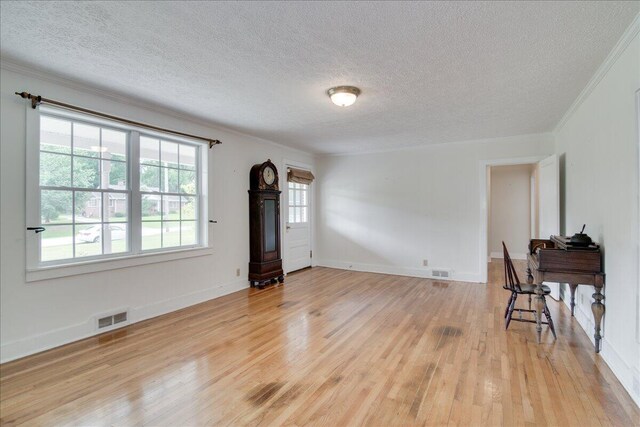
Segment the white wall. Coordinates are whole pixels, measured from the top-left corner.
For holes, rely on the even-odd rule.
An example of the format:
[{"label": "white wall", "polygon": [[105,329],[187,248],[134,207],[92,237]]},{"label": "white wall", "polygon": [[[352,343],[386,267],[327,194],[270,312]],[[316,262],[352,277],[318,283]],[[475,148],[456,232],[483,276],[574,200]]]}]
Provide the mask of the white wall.
[{"label": "white wall", "polygon": [[[95,333],[94,315],[128,307],[132,321],[142,320],[247,287],[247,265],[249,258],[248,212],[248,175],[250,167],[269,158],[279,167],[285,159],[314,164],[310,155],[255,138],[228,131],[155,110],[135,106],[127,100],[101,97],[97,91],[45,76],[36,77],[2,68],[0,72],[1,102],[0,128],[1,185],[0,320],[0,359],[5,361],[81,338]],[[210,218],[218,220],[218,224],[209,226],[211,252],[206,256],[50,280],[26,283],[25,278],[25,113],[26,102],[13,94],[22,90],[124,117],[222,140],[223,144],[209,151]],[[241,269],[241,277],[236,277],[236,267]],[[287,174],[280,171],[281,179]]]},{"label": "white wall", "polygon": [[503,254],[502,241],[504,241],[512,259],[526,259],[527,247],[531,231],[531,185],[532,165],[524,165],[494,166],[490,168],[491,178],[489,186],[490,190],[489,226],[489,252],[493,258],[502,258]]},{"label": "white wall", "polygon": [[[454,280],[480,281],[482,276],[480,263],[481,205],[480,196],[481,160],[547,155],[553,152],[553,138],[549,133],[478,141],[444,144],[390,152],[320,157],[315,161],[318,172],[317,201],[317,264],[342,268],[419,276],[428,276],[432,268],[452,269]],[[429,267],[423,267],[423,259],[428,259]]]},{"label": "white wall", "polygon": [[[638,296],[639,289],[638,258],[638,114],[635,103],[636,92],[640,87],[640,25],[637,17],[635,23],[612,54],[556,131],[556,152],[561,157],[563,190],[561,194],[562,230],[570,235],[579,230],[583,223],[587,225],[586,232],[603,246],[606,277],[605,294],[606,313],[604,320],[604,340],[601,354],[636,401],[640,405],[640,346],[638,326],[639,319]],[[593,288],[580,286],[577,293],[576,317],[589,336],[593,337],[593,326],[590,305]]]}]

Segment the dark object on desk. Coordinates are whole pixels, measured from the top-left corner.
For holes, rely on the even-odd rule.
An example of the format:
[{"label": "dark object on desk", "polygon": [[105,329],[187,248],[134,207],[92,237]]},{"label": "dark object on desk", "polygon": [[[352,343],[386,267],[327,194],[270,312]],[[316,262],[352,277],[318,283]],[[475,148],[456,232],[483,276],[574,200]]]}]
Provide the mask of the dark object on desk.
[{"label": "dark object on desk", "polygon": [[594,318],[595,330],[594,336],[596,353],[600,351],[601,332],[601,321],[605,311],[605,307],[602,301],[604,297],[601,292],[604,286],[605,275],[602,269],[602,256],[599,245],[593,242],[588,246],[576,247],[571,245],[571,239],[565,236],[551,236],[551,240],[532,239],[529,244],[528,264],[527,273],[529,282],[536,284],[536,313],[538,340],[540,340],[541,328],[541,316],[544,310],[544,294],[542,286],[543,281],[550,282],[567,283],[571,291],[571,311],[573,317],[575,304],[575,291],[578,285],[594,285],[595,291],[592,296],[594,300],[591,306]]},{"label": "dark object on desk", "polygon": [[584,234],[584,230],[586,226],[586,224],[584,224],[581,231],[580,232],[575,234],[571,237],[570,242],[571,246],[580,247],[589,247],[592,243],[592,239],[586,234]]},{"label": "dark object on desk", "polygon": [[[511,320],[532,323],[537,323],[537,320],[525,319],[522,318],[522,313],[536,313],[536,310],[531,310],[531,296],[536,293],[536,286],[531,284],[521,283],[514,267],[505,243],[502,241],[503,249],[505,276],[505,282],[503,288],[512,292],[505,311],[505,329],[508,329]],[[541,324],[548,324],[555,339],[557,338],[551,315],[545,301],[543,312],[548,321]],[[514,308],[518,295],[528,295],[529,309]],[[550,294],[551,290],[548,286],[542,284],[543,297]],[[513,318],[513,311],[518,311],[519,318]]]}]

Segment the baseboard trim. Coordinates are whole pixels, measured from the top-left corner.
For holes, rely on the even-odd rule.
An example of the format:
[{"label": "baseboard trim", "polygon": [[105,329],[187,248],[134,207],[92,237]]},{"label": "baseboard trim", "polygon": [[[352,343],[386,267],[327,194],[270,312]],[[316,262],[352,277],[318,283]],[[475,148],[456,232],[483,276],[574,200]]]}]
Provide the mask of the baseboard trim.
[{"label": "baseboard trim", "polygon": [[[45,333],[6,343],[0,346],[0,363],[4,363],[41,352],[103,333],[106,330],[95,330],[95,319],[93,316],[85,322],[53,330]],[[213,299],[250,287],[248,283],[244,278],[236,281],[183,295],[144,306],[131,308],[129,314],[129,321],[121,327],[124,327],[145,320],[178,310]]]},{"label": "baseboard trim", "polygon": [[[601,343],[601,350],[599,354],[602,359],[612,371],[614,375],[620,382],[637,406],[640,407],[640,390],[634,390],[634,378],[640,383],[640,372],[636,369],[632,368],[619,354],[613,345],[603,336]],[[595,326],[592,313],[585,312],[579,304],[575,304],[574,318],[585,333],[593,345],[595,345],[594,330]],[[570,293],[568,286],[564,285],[565,290],[561,291],[562,300],[569,311],[571,310],[570,303]]]},{"label": "baseboard trim", "polygon": [[[451,276],[448,278],[430,276],[431,269],[441,269],[436,267],[422,268],[424,269],[399,266],[394,266],[375,264],[357,263],[333,260],[317,260],[317,265],[320,266],[345,270],[385,274],[411,277],[426,278],[437,280],[458,281],[478,283],[483,283],[480,278],[480,273],[459,272],[451,271]],[[450,270],[442,267],[443,270]]]}]

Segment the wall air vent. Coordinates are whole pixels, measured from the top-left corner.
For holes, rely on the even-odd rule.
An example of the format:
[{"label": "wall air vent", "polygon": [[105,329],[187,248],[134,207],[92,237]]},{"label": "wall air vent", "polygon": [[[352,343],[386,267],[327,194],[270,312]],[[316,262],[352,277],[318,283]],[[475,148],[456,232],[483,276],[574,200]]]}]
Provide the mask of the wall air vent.
[{"label": "wall air vent", "polygon": [[112,315],[110,315],[97,319],[97,328],[100,329],[105,328],[121,323],[126,322],[128,318],[128,314],[125,310],[124,312],[120,312]]},{"label": "wall air vent", "polygon": [[436,269],[432,270],[431,275],[432,277],[436,277],[449,278],[450,276],[450,271],[448,270],[434,270]]}]

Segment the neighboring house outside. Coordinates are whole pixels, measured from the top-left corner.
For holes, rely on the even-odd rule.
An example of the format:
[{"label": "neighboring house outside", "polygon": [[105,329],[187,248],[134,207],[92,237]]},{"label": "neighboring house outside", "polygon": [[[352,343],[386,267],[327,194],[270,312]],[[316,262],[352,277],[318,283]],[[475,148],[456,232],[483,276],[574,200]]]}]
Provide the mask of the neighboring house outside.
[{"label": "neighboring house outside", "polygon": [[[128,209],[128,202],[126,193],[106,193],[108,200],[108,217],[126,216]],[[100,201],[101,193],[92,193],[91,197],[86,203],[84,208],[81,213],[84,218],[100,218]],[[160,194],[147,194],[142,197],[146,205],[143,209],[148,213],[152,215],[160,214],[163,200]],[[170,213],[177,213],[180,209],[181,201],[179,196],[164,196],[164,211]],[[126,190],[125,186],[115,185],[111,189],[120,190]],[[183,206],[188,203],[187,199],[182,199]],[[156,191],[159,189],[148,189],[152,191]]]}]

